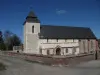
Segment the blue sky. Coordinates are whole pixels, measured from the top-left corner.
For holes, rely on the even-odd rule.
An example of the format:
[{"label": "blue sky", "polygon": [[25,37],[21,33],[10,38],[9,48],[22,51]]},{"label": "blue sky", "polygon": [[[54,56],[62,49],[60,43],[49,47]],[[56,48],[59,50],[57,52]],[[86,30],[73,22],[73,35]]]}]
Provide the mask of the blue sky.
[{"label": "blue sky", "polygon": [[100,38],[100,0],[0,0],[0,30],[5,31],[5,30],[9,30],[16,34],[22,39],[23,39],[23,23],[30,10],[30,8],[31,6],[33,10],[40,20],[42,25],[43,24],[56,25],[71,26],[90,27],[98,38]]}]

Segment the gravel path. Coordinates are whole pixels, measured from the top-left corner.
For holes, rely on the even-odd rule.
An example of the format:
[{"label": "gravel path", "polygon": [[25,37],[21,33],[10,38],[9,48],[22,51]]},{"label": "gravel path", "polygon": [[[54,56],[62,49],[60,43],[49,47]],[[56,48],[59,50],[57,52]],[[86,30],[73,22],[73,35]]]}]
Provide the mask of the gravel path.
[{"label": "gravel path", "polygon": [[76,66],[72,67],[55,67],[42,65],[34,63],[30,63],[24,60],[12,57],[4,57],[0,56],[0,62],[3,62],[6,66],[7,64],[7,70],[3,71],[0,72],[0,75],[100,75],[100,60],[96,61],[86,62],[88,63],[82,63]]}]

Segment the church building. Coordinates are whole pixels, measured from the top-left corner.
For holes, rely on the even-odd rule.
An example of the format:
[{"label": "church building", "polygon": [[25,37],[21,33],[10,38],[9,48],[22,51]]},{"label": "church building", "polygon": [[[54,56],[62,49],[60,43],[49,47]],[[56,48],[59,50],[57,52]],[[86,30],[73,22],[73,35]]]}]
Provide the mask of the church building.
[{"label": "church building", "polygon": [[47,25],[41,25],[40,21],[36,15],[35,15],[33,11],[31,11],[26,18],[26,19],[23,26],[24,26],[24,48],[23,52],[25,53],[34,54],[51,55],[70,55],[75,54],[75,55],[83,53],[90,53],[96,50],[97,50],[98,46],[98,43],[96,37],[90,28],[84,27],[77,27],[67,26],[63,26]]}]

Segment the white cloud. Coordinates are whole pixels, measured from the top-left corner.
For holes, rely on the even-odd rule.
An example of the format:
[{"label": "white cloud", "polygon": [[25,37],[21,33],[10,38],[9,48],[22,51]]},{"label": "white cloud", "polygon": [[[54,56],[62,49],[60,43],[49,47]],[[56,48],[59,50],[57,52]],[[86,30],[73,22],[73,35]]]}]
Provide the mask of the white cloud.
[{"label": "white cloud", "polygon": [[64,10],[60,10],[56,9],[56,13],[59,14],[64,14],[68,11]]}]

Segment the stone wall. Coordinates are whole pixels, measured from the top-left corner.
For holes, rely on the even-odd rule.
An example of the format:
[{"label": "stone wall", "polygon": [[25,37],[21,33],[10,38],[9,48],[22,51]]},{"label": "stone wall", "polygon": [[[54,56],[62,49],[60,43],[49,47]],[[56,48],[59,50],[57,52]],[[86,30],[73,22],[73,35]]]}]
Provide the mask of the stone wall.
[{"label": "stone wall", "polygon": [[93,54],[83,54],[75,56],[76,55],[70,56],[50,56],[42,55],[30,54],[26,54],[11,52],[0,52],[0,55],[3,55],[15,57],[24,59],[28,61],[35,62],[48,65],[62,65],[66,66],[64,65],[70,66],[68,65],[73,65],[77,64],[81,62],[87,62],[85,61],[95,60],[95,55]]}]

